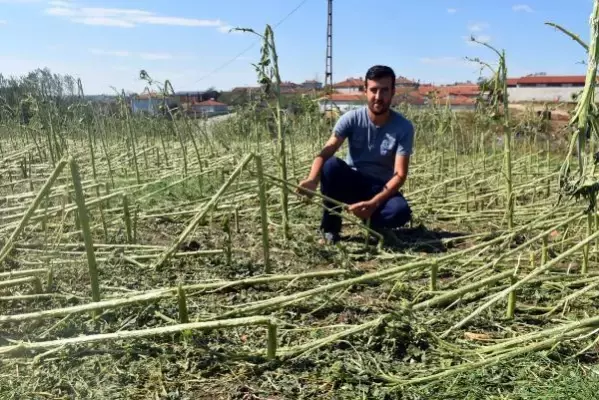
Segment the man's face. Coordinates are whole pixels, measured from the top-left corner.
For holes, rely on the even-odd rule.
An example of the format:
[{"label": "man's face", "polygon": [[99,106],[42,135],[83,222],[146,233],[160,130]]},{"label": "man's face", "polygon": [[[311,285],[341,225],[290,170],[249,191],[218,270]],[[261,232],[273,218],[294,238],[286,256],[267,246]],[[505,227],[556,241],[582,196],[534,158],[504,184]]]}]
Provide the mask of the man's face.
[{"label": "man's face", "polygon": [[376,115],[381,115],[388,111],[391,105],[392,99],[394,94],[394,90],[391,77],[387,77],[377,80],[366,80],[366,93],[368,105],[371,112]]}]

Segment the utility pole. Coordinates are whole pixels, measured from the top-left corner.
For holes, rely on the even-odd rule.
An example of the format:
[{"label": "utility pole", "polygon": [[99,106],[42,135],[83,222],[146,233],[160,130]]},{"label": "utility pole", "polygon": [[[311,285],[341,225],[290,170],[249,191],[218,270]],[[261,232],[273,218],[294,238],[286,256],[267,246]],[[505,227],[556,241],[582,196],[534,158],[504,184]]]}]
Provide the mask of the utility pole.
[{"label": "utility pole", "polygon": [[[332,77],[333,77],[332,54],[332,39],[333,35],[332,28],[332,14],[333,10],[332,6],[333,0],[328,0],[327,25],[327,36],[326,43],[327,41],[326,54],[325,79],[324,85],[325,89],[325,96],[331,96],[333,89],[333,82]],[[329,115],[332,111],[332,102],[328,97],[325,101],[325,115]]]}]

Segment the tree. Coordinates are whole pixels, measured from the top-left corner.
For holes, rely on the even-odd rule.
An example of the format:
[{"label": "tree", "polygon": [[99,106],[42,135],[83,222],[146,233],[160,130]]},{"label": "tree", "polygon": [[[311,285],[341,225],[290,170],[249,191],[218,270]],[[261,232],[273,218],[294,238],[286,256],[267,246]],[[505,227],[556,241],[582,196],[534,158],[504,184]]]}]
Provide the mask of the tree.
[{"label": "tree", "polygon": [[51,107],[56,107],[65,112],[67,107],[75,101],[76,88],[76,79],[69,75],[61,75],[52,73],[47,67],[43,69],[37,69],[19,77],[12,77],[6,78],[0,74],[0,108],[3,111],[0,116],[4,115],[13,118],[20,116],[22,122],[26,123],[31,118],[34,107],[32,107],[32,103],[45,104]]}]

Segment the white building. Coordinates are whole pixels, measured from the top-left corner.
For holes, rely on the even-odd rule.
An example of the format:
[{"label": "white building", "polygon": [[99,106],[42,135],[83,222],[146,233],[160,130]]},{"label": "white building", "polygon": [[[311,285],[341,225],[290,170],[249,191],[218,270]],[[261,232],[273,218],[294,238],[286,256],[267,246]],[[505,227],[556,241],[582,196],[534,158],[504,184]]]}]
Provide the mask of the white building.
[{"label": "white building", "polygon": [[204,116],[211,116],[224,114],[228,113],[229,109],[228,105],[223,103],[218,102],[213,99],[211,99],[198,103],[192,104],[190,108],[192,113],[198,114]]},{"label": "white building", "polygon": [[[518,78],[507,79],[508,97],[509,102],[573,102],[573,96],[579,93],[583,90],[585,84],[586,76],[582,75],[578,76],[559,76],[535,75]],[[599,90],[595,93],[599,94]]]},{"label": "white building", "polygon": [[332,109],[334,110],[338,109],[340,113],[344,113],[353,109],[362,107],[367,104],[366,96],[362,93],[349,94],[345,93],[333,93],[332,95],[323,97],[318,100],[319,107],[320,111],[324,113],[326,109],[326,102],[333,102]]},{"label": "white building", "polygon": [[333,90],[339,93],[348,94],[356,94],[364,92],[364,81],[360,78],[355,78],[351,77],[341,82],[335,83],[332,85]]},{"label": "white building", "polygon": [[[333,90],[339,93],[353,94],[362,93],[364,92],[364,78],[358,78],[350,77],[343,81],[335,83],[332,86]],[[395,84],[396,89],[401,88],[410,88],[417,89],[420,85],[419,83],[402,76],[397,76]]]}]

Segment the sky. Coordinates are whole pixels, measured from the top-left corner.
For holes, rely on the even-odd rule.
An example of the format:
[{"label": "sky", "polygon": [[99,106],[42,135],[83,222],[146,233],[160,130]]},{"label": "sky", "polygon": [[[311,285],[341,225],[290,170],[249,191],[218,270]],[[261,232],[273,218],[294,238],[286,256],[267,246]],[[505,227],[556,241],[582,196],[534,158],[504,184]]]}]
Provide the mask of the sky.
[{"label": "sky", "polygon": [[[325,71],[327,0],[50,0],[0,0],[0,72],[5,76],[20,76],[38,68],[49,68],[53,73],[68,74],[81,79],[86,94],[114,94],[116,90],[141,92],[147,84],[139,79],[139,70],[144,69],[157,81],[168,79],[176,90],[229,90],[234,87],[256,85],[257,77],[253,65],[260,57],[260,38],[250,33],[228,31],[234,27],[251,28],[262,34],[267,23],[273,26],[282,80],[297,82],[312,79],[323,81]],[[372,64],[390,65],[398,75],[428,83],[443,84],[477,79],[481,73],[479,64],[464,59],[477,57],[494,65],[498,59],[490,49],[468,41],[471,34],[499,49],[505,49],[509,77],[515,77],[540,72],[551,74],[585,74],[586,55],[582,47],[544,22],[554,22],[580,35],[583,40],[588,41],[593,0],[380,0],[369,2],[362,0],[333,0],[333,78],[335,82],[351,77],[362,77]]]}]

